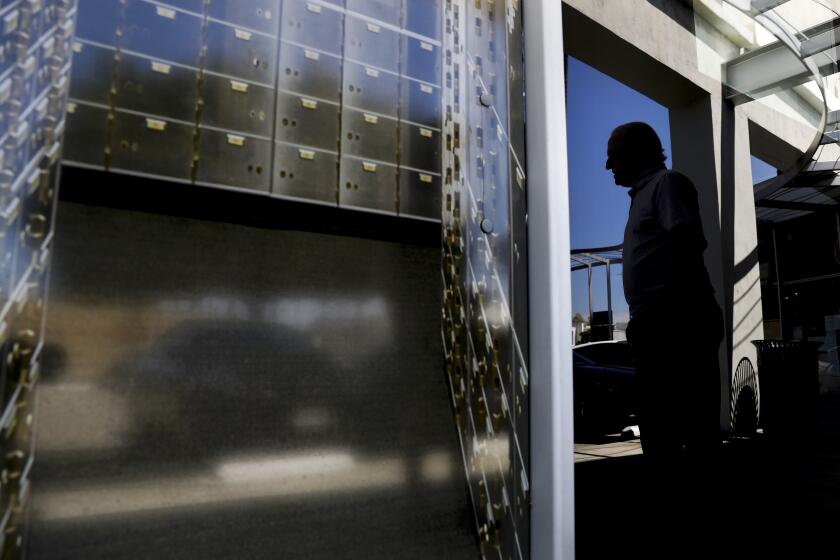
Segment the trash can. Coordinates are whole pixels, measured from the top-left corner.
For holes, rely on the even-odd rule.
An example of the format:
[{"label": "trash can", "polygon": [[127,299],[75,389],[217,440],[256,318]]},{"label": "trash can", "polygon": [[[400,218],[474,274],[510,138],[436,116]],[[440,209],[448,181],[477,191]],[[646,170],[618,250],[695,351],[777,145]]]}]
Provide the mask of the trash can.
[{"label": "trash can", "polygon": [[756,346],[760,397],[760,424],[769,437],[806,435],[812,429],[819,388],[817,350],[822,343],[807,341],[768,340],[756,340],[751,342]]}]

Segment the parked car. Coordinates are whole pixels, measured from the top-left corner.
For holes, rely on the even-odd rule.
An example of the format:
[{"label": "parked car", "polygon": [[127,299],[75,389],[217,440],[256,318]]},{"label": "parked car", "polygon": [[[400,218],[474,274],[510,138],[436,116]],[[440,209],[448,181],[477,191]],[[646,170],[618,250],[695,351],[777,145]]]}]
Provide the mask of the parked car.
[{"label": "parked car", "polygon": [[606,341],[582,344],[573,347],[574,402],[575,412],[575,435],[598,436],[620,432],[630,426],[637,424],[636,415],[636,371],[634,361],[628,344],[623,341]]}]

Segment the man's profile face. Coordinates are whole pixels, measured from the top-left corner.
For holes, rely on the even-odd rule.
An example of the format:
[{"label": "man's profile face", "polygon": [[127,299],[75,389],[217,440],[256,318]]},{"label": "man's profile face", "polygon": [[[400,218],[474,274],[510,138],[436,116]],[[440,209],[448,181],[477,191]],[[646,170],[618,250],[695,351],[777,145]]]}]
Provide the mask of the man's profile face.
[{"label": "man's profile face", "polygon": [[633,172],[635,165],[630,159],[625,148],[625,135],[623,131],[619,130],[614,132],[608,140],[606,170],[612,170],[614,176],[615,184],[622,186],[629,186],[630,182],[635,178]]}]

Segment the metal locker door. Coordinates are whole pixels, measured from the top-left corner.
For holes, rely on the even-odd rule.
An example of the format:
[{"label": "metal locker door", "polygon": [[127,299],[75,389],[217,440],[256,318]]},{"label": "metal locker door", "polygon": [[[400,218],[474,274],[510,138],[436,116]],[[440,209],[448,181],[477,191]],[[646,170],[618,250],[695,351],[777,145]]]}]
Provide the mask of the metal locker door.
[{"label": "metal locker door", "polygon": [[277,105],[275,129],[275,139],[284,142],[314,147],[330,151],[337,151],[339,143],[339,106],[326,102],[290,94],[279,92],[277,96]]},{"label": "metal locker door", "polygon": [[402,27],[417,34],[436,39],[439,39],[441,35],[441,27],[443,19],[441,11],[441,0],[404,0]]},{"label": "metal locker door", "polygon": [[280,47],[280,59],[278,67],[278,89],[314,97],[338,103],[341,99],[342,62],[341,58],[306,48],[287,43],[283,43]]},{"label": "metal locker door", "polygon": [[277,38],[221,23],[210,21],[208,25],[206,64],[207,70],[268,85],[274,87],[277,61]]},{"label": "metal locker door", "polygon": [[407,122],[400,122],[400,165],[409,167],[419,170],[426,170],[439,173],[441,166],[441,141],[440,132],[430,128],[418,126]]},{"label": "metal locker door", "polygon": [[372,209],[392,214],[396,214],[397,204],[397,167],[391,165],[343,156],[341,160],[339,187],[339,206],[343,207],[347,206]]},{"label": "metal locker door", "polygon": [[229,78],[206,74],[203,86],[203,104],[201,116],[201,123],[206,125],[268,137],[272,136],[275,94],[274,89]]},{"label": "metal locker door", "polygon": [[[19,196],[5,198],[0,209],[0,228],[2,228],[2,241],[0,241],[0,275],[0,304],[4,304],[8,301],[13,285],[15,258],[17,252],[20,229],[21,203]],[[4,401],[9,396],[4,393]]]},{"label": "metal locker door", "polygon": [[410,77],[439,86],[441,78],[441,52],[440,47],[426,40],[404,35],[401,39],[403,45],[401,50],[403,58],[402,67],[402,73]]},{"label": "metal locker door", "polygon": [[336,204],[336,187],[338,176],[338,157],[335,153],[312,149],[290,146],[277,143],[275,147],[273,186],[272,190],[274,194],[331,203]]},{"label": "metal locker door", "polygon": [[198,81],[198,70],[174,65],[161,61],[129,54],[123,54],[120,59],[116,97],[116,105],[121,108],[189,122],[195,121]]},{"label": "metal locker door", "polygon": [[204,8],[204,0],[166,0],[165,3],[174,7],[179,8],[183,10],[190,11],[196,14],[203,14]]},{"label": "metal locker door", "polygon": [[17,125],[10,132],[6,138],[5,161],[5,168],[11,171],[15,177],[19,176],[29,161],[29,154],[31,131],[28,115],[21,115]]},{"label": "metal locker door", "polygon": [[67,116],[65,132],[63,160],[67,162],[99,166],[104,166],[104,161],[109,113],[107,109],[70,101],[67,105]]},{"label": "metal locker door", "polygon": [[399,33],[374,22],[356,17],[352,15],[348,15],[345,21],[345,46],[344,55],[346,59],[350,59],[361,63],[390,71],[395,73],[399,71],[399,60],[400,38]]},{"label": "metal locker door", "polygon": [[0,72],[4,72],[9,68],[13,66],[17,60],[18,49],[17,42],[18,44],[17,32],[20,27],[20,10],[16,8],[4,13],[2,17],[2,49],[0,49]]},{"label": "metal locker door", "polygon": [[23,0],[20,5],[20,27],[26,31],[19,36],[19,46],[23,47],[27,50],[31,49],[42,36],[44,29],[44,24],[43,17],[44,13],[42,0]]},{"label": "metal locker door", "polygon": [[237,25],[271,34],[276,36],[278,32],[278,26],[280,6],[280,0],[250,0],[246,2],[239,0],[211,0],[208,11],[210,17]]},{"label": "metal locker door", "polygon": [[400,169],[399,176],[399,214],[440,220],[442,213],[441,190],[441,177],[435,174],[405,169]]},{"label": "metal locker door", "polygon": [[397,163],[397,120],[364,112],[349,108],[344,108],[342,112],[341,145],[341,155],[352,155],[357,157],[395,164]]},{"label": "metal locker door", "polygon": [[22,109],[25,110],[27,104],[37,95],[35,90],[37,74],[37,57],[34,55],[30,55],[15,66],[12,74],[13,78],[13,94],[16,99],[22,103]]},{"label": "metal locker door", "polygon": [[199,149],[199,158],[197,162],[196,182],[228,186],[265,192],[269,191],[271,167],[271,141],[242,135],[202,128],[200,132]]},{"label": "metal locker door", "polygon": [[358,109],[393,117],[398,117],[399,85],[399,77],[394,74],[363,65],[345,61],[344,66],[344,79],[343,96],[344,105]]},{"label": "metal locker door", "polygon": [[41,92],[50,86],[53,80],[53,76],[61,69],[60,62],[56,62],[54,58],[56,51],[56,37],[53,35],[42,42],[38,50],[38,64],[36,79],[36,91]]},{"label": "metal locker door", "polygon": [[346,0],[346,7],[349,12],[355,12],[399,27],[401,14],[402,0]]},{"label": "metal locker door", "polygon": [[14,119],[12,114],[14,101],[12,94],[12,78],[8,77],[0,82],[0,139],[9,132],[10,126],[10,122]]},{"label": "metal locker door", "polygon": [[283,0],[283,14],[280,33],[280,39],[331,53],[342,56],[344,17],[342,13],[327,6],[306,0]]},{"label": "metal locker door", "polygon": [[78,7],[76,30],[76,37],[112,46],[116,45],[116,35],[119,25],[120,0],[79,0]]},{"label": "metal locker door", "polygon": [[190,179],[193,153],[193,138],[194,126],[165,120],[117,111],[115,117],[111,168],[150,174],[156,176],[186,180]]},{"label": "metal locker door", "polygon": [[192,14],[161,5],[154,4],[141,0],[127,0],[125,11],[125,28],[122,44],[122,49],[165,60],[195,67],[199,66],[199,56],[202,44],[202,18]]},{"label": "metal locker door", "polygon": [[400,82],[401,118],[423,126],[441,128],[441,99],[440,88],[435,86],[405,78],[401,78]]}]

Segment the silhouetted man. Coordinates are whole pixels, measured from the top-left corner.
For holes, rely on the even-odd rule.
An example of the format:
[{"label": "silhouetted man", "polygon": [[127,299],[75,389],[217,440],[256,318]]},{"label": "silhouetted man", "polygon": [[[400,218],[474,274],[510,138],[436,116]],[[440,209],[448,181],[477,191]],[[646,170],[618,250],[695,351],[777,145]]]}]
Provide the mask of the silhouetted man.
[{"label": "silhouetted man", "polygon": [[616,128],[609,139],[606,168],[613,171],[616,184],[629,188],[631,204],[623,242],[623,283],[630,314],[627,336],[636,359],[639,394],[640,431],[645,456],[655,464],[667,464],[686,453],[698,459],[713,453],[719,443],[720,384],[718,350],[722,336],[722,319],[703,259],[706,244],[699,212],[697,192],[688,177],[664,167],[665,157],[659,138],[649,124],[634,122]]}]

